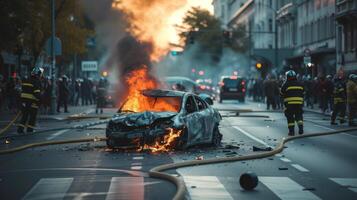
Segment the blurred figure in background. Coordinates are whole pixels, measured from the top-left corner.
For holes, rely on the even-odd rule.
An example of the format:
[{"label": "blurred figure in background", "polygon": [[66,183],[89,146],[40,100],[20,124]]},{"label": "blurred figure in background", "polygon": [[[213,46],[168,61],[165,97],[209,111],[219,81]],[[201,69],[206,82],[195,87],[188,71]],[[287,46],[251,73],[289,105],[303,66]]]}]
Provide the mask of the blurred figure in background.
[{"label": "blurred figure in background", "polygon": [[17,96],[15,88],[15,79],[12,77],[10,77],[6,85],[6,95],[8,102],[8,110],[11,112],[16,113],[16,102],[17,102],[16,98]]},{"label": "blurred figure in background", "polygon": [[60,108],[63,104],[64,108],[64,112],[66,113],[70,112],[68,110],[68,101],[69,91],[68,84],[67,80],[69,79],[65,75],[61,77],[63,78],[59,80],[58,89],[58,99],[57,108],[57,112],[60,113]]},{"label": "blurred figure in background", "polygon": [[335,121],[337,116],[340,123],[341,124],[345,123],[345,118],[344,120],[346,109],[346,86],[345,82],[342,77],[343,76],[337,76],[334,81],[333,101],[333,110],[331,118],[331,125],[337,125],[337,123]]},{"label": "blurred figure in background", "polygon": [[328,102],[330,97],[329,94],[328,82],[327,82],[325,77],[323,76],[321,76],[318,83],[317,88],[317,92],[319,93],[319,97],[320,103],[319,101],[321,111],[324,113],[327,111],[328,107]]},{"label": "blurred figure in background", "polygon": [[314,106],[313,102],[315,100],[313,99],[314,87],[312,79],[311,81],[311,76],[309,75],[307,75],[303,81],[305,92],[305,96],[306,106],[311,108],[312,110]]},{"label": "blurred figure in background", "polygon": [[74,101],[74,105],[77,106],[79,105],[79,99],[81,96],[81,83],[80,79],[78,79],[75,81],[74,92],[75,90]]},{"label": "blurred figure in background", "polygon": [[43,84],[42,101],[43,110],[44,114],[48,114],[51,104],[51,98],[52,86],[52,82],[50,78],[51,77],[46,77],[44,80]]},{"label": "blurred figure in background", "polygon": [[356,117],[357,107],[357,75],[355,74],[350,74],[349,77],[349,79],[347,83],[347,101],[349,112],[349,126],[355,126],[357,125],[354,121],[355,117]]},{"label": "blurred figure in background", "polygon": [[265,80],[263,84],[264,88],[264,93],[266,97],[267,110],[271,109],[270,108],[271,105],[273,110],[277,109],[276,108],[276,96],[279,96],[279,89],[278,84],[273,75],[268,75],[267,80]]},{"label": "blurred figure in background", "polygon": [[326,76],[327,86],[327,97],[328,107],[329,111],[332,111],[334,106],[333,96],[334,88],[334,84],[332,75],[328,75]]},{"label": "blurred figure in background", "polygon": [[96,90],[97,96],[96,94],[97,98],[96,104],[97,104],[96,109],[96,113],[97,115],[99,109],[100,111],[101,115],[103,112],[103,108],[105,107],[106,101],[105,96],[106,98],[107,88],[107,83],[105,79],[105,78],[102,77],[99,82]]}]

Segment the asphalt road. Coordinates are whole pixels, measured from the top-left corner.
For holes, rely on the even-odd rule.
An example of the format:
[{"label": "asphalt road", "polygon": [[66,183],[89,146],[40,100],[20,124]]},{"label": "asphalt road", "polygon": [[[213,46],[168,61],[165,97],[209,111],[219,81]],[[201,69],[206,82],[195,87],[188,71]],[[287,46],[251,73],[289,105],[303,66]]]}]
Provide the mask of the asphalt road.
[{"label": "asphalt road", "polygon": [[[201,146],[178,152],[155,154],[131,151],[118,151],[114,152],[107,149],[104,142],[59,145],[35,148],[16,153],[0,156],[0,199],[136,199],[171,199],[175,192],[175,186],[170,183],[161,180],[149,178],[147,174],[148,170],[155,166],[167,163],[178,162],[197,159],[199,157],[204,159],[253,154],[253,146],[262,148],[273,147],[279,142],[281,138],[287,136],[286,120],[282,112],[265,112],[247,113],[237,116],[233,113],[221,112],[224,117],[219,130],[223,135],[223,143],[222,147]],[[190,167],[169,172],[180,175],[185,181],[188,191],[188,198],[193,199],[281,199],[285,200],[296,199],[357,199],[357,131],[343,134],[313,138],[308,138],[288,143],[283,153],[269,158],[249,161]],[[99,121],[91,119],[69,123],[64,121],[54,120],[39,121],[40,129],[57,128],[63,129],[50,132],[12,138],[7,145],[1,139],[0,150],[7,149],[29,143],[104,136],[104,131],[105,124],[96,126],[91,130],[77,130],[67,129],[76,125],[92,123]],[[346,128],[346,125],[330,127],[328,117],[313,113],[305,113],[305,130],[306,134]],[[259,184],[254,191],[243,191],[239,184],[239,176],[245,171],[254,171],[259,177]],[[243,104],[231,102],[215,105],[219,108],[231,108],[263,110],[264,105],[250,102]],[[115,111],[110,109],[105,112],[110,115]],[[8,136],[16,135],[11,131]]]}]

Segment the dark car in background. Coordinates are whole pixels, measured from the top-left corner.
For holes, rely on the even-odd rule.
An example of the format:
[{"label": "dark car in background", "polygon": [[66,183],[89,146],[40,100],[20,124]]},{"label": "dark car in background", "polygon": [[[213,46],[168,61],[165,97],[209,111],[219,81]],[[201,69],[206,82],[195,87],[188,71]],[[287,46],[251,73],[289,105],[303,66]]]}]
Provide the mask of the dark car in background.
[{"label": "dark car in background", "polygon": [[220,104],[224,100],[238,100],[239,102],[243,102],[245,101],[246,89],[246,81],[244,78],[237,76],[223,76],[220,81],[219,84],[219,100]]},{"label": "dark car in background", "polygon": [[[122,105],[117,114],[112,117],[108,124],[106,129],[107,145],[111,148],[141,148],[148,146],[157,148],[161,148],[154,144],[166,145],[167,140],[165,138],[173,132],[181,131],[179,137],[172,148],[179,149],[198,144],[207,143],[211,143],[219,146],[222,138],[218,128],[221,118],[220,114],[207,103],[197,95],[187,92],[164,90],[147,90],[142,92],[150,104],[151,107],[135,111],[124,109],[126,102]],[[173,106],[163,108],[162,103],[168,103]]]}]

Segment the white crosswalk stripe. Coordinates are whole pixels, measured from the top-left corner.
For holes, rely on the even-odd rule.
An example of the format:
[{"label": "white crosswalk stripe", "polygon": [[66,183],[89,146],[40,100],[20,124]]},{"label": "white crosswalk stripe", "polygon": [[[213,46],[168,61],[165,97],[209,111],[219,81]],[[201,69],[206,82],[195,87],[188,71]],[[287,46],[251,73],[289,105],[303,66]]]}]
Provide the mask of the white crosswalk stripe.
[{"label": "white crosswalk stripe", "polygon": [[190,199],[195,200],[201,200],[203,199],[208,200],[212,199],[213,200],[229,200],[233,199],[222,184],[218,179],[216,176],[183,176],[190,198]]},{"label": "white crosswalk stripe", "polygon": [[352,191],[357,193],[357,178],[331,178],[329,179],[340,185],[347,188]]},{"label": "white crosswalk stripe", "polygon": [[111,182],[108,193],[106,199],[107,200],[115,200],[119,199],[132,200],[140,200],[144,199],[144,178],[142,177],[112,177]]},{"label": "white crosswalk stripe", "polygon": [[43,178],[38,181],[24,197],[23,200],[41,200],[45,199],[58,200],[62,200],[65,196],[73,181],[73,178]]},{"label": "white crosswalk stripe", "polygon": [[316,200],[321,199],[310,191],[304,191],[303,189],[304,187],[287,177],[259,177],[259,181],[265,185],[267,187],[276,195],[281,199],[284,200]]}]

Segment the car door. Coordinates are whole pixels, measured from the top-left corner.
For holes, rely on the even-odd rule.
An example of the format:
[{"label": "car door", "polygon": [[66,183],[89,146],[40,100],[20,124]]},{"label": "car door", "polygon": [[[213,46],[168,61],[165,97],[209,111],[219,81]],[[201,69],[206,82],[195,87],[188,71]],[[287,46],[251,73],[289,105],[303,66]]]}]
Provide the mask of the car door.
[{"label": "car door", "polygon": [[206,142],[211,140],[211,136],[214,124],[212,118],[212,114],[210,109],[208,109],[208,105],[207,104],[203,99],[198,96],[195,96],[195,100],[197,104],[199,116],[200,117],[202,122],[203,122],[204,127],[204,131],[202,139],[202,142]]},{"label": "car door", "polygon": [[183,119],[187,127],[188,135],[188,145],[191,145],[199,143],[203,136],[204,130],[204,124],[201,116],[198,112],[198,109],[195,101],[193,96],[190,94],[187,98],[184,106],[185,110],[184,118]]}]

